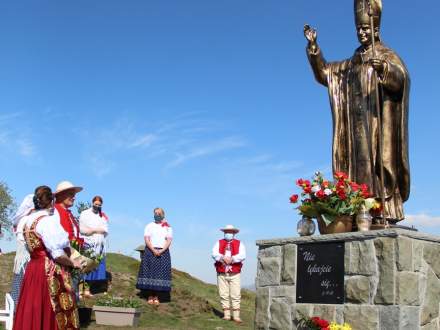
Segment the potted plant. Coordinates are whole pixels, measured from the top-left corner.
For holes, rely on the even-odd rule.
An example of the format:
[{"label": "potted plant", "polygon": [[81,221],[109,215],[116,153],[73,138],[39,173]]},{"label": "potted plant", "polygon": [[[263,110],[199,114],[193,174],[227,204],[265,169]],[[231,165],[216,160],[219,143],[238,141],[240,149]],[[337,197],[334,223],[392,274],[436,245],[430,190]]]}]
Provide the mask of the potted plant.
[{"label": "potted plant", "polygon": [[[334,176],[335,181],[326,180],[320,172],[316,172],[314,177],[310,180],[298,179],[295,183],[302,189],[300,205],[297,208],[303,216],[317,219],[318,223],[318,227],[321,234],[348,232],[352,230],[353,217],[362,210],[367,211],[380,209],[380,204],[372,197],[366,184],[359,184],[348,179],[348,175],[342,172],[336,172]],[[295,194],[290,197],[290,203],[297,203],[299,200],[299,196]]]},{"label": "potted plant", "polygon": [[96,324],[104,325],[123,326],[137,326],[139,320],[141,303],[137,300],[130,298],[119,298],[108,296],[98,298],[93,307],[95,314]]}]

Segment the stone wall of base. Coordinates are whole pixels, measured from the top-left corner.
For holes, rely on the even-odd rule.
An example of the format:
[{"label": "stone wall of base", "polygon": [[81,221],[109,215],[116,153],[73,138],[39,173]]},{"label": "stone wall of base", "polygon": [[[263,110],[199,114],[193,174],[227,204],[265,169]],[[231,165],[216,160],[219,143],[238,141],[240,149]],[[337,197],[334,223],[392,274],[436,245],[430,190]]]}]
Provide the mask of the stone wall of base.
[{"label": "stone wall of base", "polygon": [[[296,329],[300,316],[318,316],[337,323],[348,322],[354,330],[396,330],[407,329],[440,330],[440,237],[399,229],[387,229],[387,230],[326,235],[296,238],[257,241],[259,247],[257,276],[256,283],[257,291],[255,329],[278,329],[283,330]],[[309,304],[296,303],[296,254],[298,245],[317,242],[334,242],[345,241],[344,269],[345,303],[341,305]]]}]

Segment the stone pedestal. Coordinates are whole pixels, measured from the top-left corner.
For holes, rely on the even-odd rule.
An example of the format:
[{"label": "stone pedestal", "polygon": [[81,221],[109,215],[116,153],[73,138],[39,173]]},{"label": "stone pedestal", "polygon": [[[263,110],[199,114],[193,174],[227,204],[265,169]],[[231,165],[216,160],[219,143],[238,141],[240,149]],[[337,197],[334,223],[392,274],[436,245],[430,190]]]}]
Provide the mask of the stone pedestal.
[{"label": "stone pedestal", "polygon": [[[394,330],[439,329],[440,277],[440,237],[402,229],[389,229],[377,231],[360,232],[256,241],[259,247],[256,285],[257,291],[255,329],[278,329],[282,330],[297,329],[296,325],[300,315],[317,316],[340,323],[347,322],[352,325],[353,330]],[[345,247],[344,264],[344,282],[345,300],[344,304],[305,304],[296,302],[296,261],[298,245],[314,243],[333,242],[344,242]]]}]

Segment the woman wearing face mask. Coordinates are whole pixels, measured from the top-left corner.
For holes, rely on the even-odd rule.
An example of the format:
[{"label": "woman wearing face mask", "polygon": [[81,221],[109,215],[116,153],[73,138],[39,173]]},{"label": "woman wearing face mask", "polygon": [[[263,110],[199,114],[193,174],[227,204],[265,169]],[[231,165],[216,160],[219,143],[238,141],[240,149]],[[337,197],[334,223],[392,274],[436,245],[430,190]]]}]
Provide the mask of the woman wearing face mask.
[{"label": "woman wearing face mask", "polygon": [[154,221],[150,223],[145,227],[144,236],[146,246],[142,258],[137,281],[136,288],[148,292],[148,304],[159,305],[159,292],[169,292],[171,289],[171,260],[169,250],[173,236],[172,229],[164,217],[165,213],[162,208],[154,208]]},{"label": "woman wearing face mask", "polygon": [[[100,256],[100,255],[104,256],[105,252],[106,238],[108,234],[108,218],[102,210],[103,200],[101,196],[95,196],[92,200],[92,207],[81,212],[79,220],[80,231],[84,238],[85,243],[93,248],[95,255]],[[85,281],[91,285],[100,283],[107,280],[106,269],[106,263],[105,258],[103,258],[97,269],[84,277]],[[84,293],[85,296],[91,296],[90,292],[87,288]]]}]

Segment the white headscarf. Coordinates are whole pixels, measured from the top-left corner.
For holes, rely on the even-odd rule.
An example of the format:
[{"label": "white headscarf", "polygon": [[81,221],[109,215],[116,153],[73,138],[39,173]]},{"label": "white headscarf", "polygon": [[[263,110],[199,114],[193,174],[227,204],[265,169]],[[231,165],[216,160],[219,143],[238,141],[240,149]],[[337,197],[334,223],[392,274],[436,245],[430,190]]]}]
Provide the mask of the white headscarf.
[{"label": "white headscarf", "polygon": [[24,270],[27,264],[30,259],[29,253],[27,249],[23,233],[24,226],[26,222],[24,218],[31,213],[35,206],[33,200],[34,194],[28,194],[24,199],[18,209],[13,219],[13,224],[16,228],[16,232],[17,246],[16,253],[14,261],[14,268],[13,270],[15,274],[20,274],[22,270]]},{"label": "white headscarf", "polygon": [[33,200],[34,194],[28,194],[24,199],[20,205],[14,217],[12,222],[13,222],[14,227],[17,227],[20,220],[21,219],[25,216],[29,214],[31,210],[35,208]]}]

